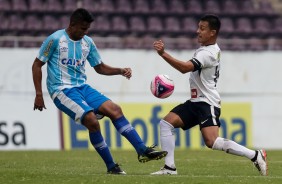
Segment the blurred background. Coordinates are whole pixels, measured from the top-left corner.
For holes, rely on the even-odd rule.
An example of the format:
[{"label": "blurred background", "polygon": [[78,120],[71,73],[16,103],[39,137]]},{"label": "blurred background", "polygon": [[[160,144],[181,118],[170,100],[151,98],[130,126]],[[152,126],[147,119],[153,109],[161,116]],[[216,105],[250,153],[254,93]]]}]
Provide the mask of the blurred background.
[{"label": "blurred background", "polygon": [[80,7],[86,8],[94,14],[95,18],[95,22],[90,30],[89,36],[96,36],[96,44],[101,48],[122,48],[145,49],[151,49],[152,38],[161,38],[167,41],[167,47],[171,49],[192,49],[196,46],[195,35],[195,31],[197,27],[197,22],[204,13],[213,13],[218,15],[222,21],[222,27],[220,37],[221,48],[225,50],[252,50],[256,51],[263,50],[280,50],[282,46],[281,38],[282,26],[282,0],[0,0],[0,47],[38,47],[46,36],[56,30],[67,26],[69,21],[69,16],[74,9]]},{"label": "blurred background", "polygon": [[[282,149],[281,137],[282,129],[282,111],[281,107],[282,97],[282,77],[281,72],[282,64],[281,60],[282,56],[282,0],[277,0],[0,0],[0,54],[1,58],[0,71],[0,150],[39,149],[69,150],[79,148],[93,149],[89,142],[87,130],[83,127],[76,124],[65,115],[59,112],[48,95],[45,83],[47,67],[43,67],[43,89],[46,108],[43,112],[33,111],[34,91],[31,68],[33,62],[44,39],[56,30],[66,28],[72,11],[80,7],[88,9],[94,16],[95,20],[90,29],[89,35],[93,38],[105,63],[120,67],[131,67],[133,71],[133,76],[129,81],[120,76],[99,76],[87,65],[88,83],[108,96],[113,100],[121,105],[126,116],[139,133],[144,141],[148,145],[159,142],[158,122],[174,106],[187,100],[190,96],[188,79],[189,74],[183,75],[172,68],[159,57],[152,48],[153,40],[162,39],[170,53],[177,58],[185,61],[191,59],[194,52],[199,46],[195,38],[198,21],[203,14],[210,13],[218,15],[223,23],[219,36],[218,43],[222,51],[221,61],[222,67],[218,87],[223,101],[221,121],[222,123],[221,136],[228,138],[248,147],[272,149]],[[175,82],[175,92],[167,99],[157,99],[150,93],[150,82],[156,74],[168,74]],[[190,131],[176,130],[176,147],[184,149],[205,149],[198,127]],[[102,130],[108,145],[113,149],[132,149],[128,142],[119,136],[112,125],[109,119],[105,118],[100,121]]]}]

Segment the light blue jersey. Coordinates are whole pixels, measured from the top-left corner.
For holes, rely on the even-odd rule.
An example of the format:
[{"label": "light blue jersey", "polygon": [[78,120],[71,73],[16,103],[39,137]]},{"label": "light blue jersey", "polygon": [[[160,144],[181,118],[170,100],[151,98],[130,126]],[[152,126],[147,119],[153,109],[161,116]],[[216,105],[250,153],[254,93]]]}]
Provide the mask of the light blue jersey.
[{"label": "light blue jersey", "polygon": [[77,87],[82,85],[86,83],[85,65],[87,60],[90,63],[91,67],[101,64],[102,61],[95,44],[91,38],[85,35],[81,40],[77,41],[71,40],[65,30],[65,29],[57,31],[48,37],[43,43],[38,54],[37,58],[43,62],[47,62],[47,88],[50,95],[53,100],[56,97],[60,91],[66,88]]}]

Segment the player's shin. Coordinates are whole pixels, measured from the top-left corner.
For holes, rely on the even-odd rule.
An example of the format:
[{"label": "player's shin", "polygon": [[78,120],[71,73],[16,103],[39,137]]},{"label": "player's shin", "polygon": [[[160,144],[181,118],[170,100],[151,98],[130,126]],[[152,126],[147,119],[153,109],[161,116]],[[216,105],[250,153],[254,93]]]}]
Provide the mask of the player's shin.
[{"label": "player's shin", "polygon": [[115,164],[113,160],[112,156],[108,147],[104,140],[100,131],[95,131],[97,132],[89,132],[89,134],[90,140],[93,146],[101,157],[105,163],[108,169],[108,170],[113,167],[115,166]]},{"label": "player's shin", "polygon": [[124,116],[122,116],[113,122],[113,123],[115,127],[118,131],[121,134],[131,143],[137,152],[138,154],[142,154],[147,148],[136,131],[131,125],[128,121]]},{"label": "player's shin", "polygon": [[256,153],[254,150],[251,150],[231,140],[226,139],[219,137],[218,136],[214,143],[212,149],[214,150],[218,150],[225,151],[227,153],[235,155],[242,156],[246,157],[250,159],[254,158],[254,157]]},{"label": "player's shin", "polygon": [[166,157],[165,158],[165,165],[169,166],[171,168],[175,168],[174,156],[175,142],[174,131],[174,127],[169,123],[164,120],[161,120],[160,123],[160,136],[161,146],[163,151],[167,151],[168,153]]}]

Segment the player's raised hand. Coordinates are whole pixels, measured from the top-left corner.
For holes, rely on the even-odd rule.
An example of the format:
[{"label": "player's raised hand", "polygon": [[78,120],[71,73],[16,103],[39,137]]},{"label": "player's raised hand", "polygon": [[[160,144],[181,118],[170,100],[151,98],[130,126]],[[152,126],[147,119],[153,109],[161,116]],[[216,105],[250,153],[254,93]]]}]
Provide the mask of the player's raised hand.
[{"label": "player's raised hand", "polygon": [[39,109],[37,110],[42,111],[44,109],[46,109],[44,102],[43,96],[41,95],[36,95],[34,103],[34,110]]},{"label": "player's raised hand", "polygon": [[121,68],[121,75],[127,78],[128,79],[130,79],[132,75],[132,71],[131,68]]},{"label": "player's raised hand", "polygon": [[158,52],[159,55],[162,55],[164,52],[164,42],[163,44],[162,40],[157,40],[159,41],[155,41],[153,44],[154,49]]}]

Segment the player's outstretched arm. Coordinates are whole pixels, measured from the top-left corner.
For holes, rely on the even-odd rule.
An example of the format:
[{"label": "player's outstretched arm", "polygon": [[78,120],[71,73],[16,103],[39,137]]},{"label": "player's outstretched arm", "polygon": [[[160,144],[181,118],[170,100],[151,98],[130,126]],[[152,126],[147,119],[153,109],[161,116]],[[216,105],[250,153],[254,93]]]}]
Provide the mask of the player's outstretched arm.
[{"label": "player's outstretched arm", "polygon": [[161,57],[174,68],[182,73],[185,73],[190,72],[194,70],[194,66],[192,62],[190,61],[181,61],[173,57],[165,51],[165,46],[161,39],[153,43],[153,46],[154,48]]},{"label": "player's outstretched arm", "polygon": [[41,69],[42,67],[45,63],[41,61],[37,58],[36,58],[32,66],[32,68],[33,80],[36,94],[34,104],[34,110],[39,109],[37,110],[43,111],[41,110],[46,109],[44,102],[42,90],[42,84],[41,86],[42,80],[42,71]]},{"label": "player's outstretched arm", "polygon": [[100,64],[94,67],[95,71],[100,74],[105,75],[121,75],[127,78],[128,79],[130,79],[132,75],[132,71],[131,68],[118,68],[112,67],[103,63]]}]

